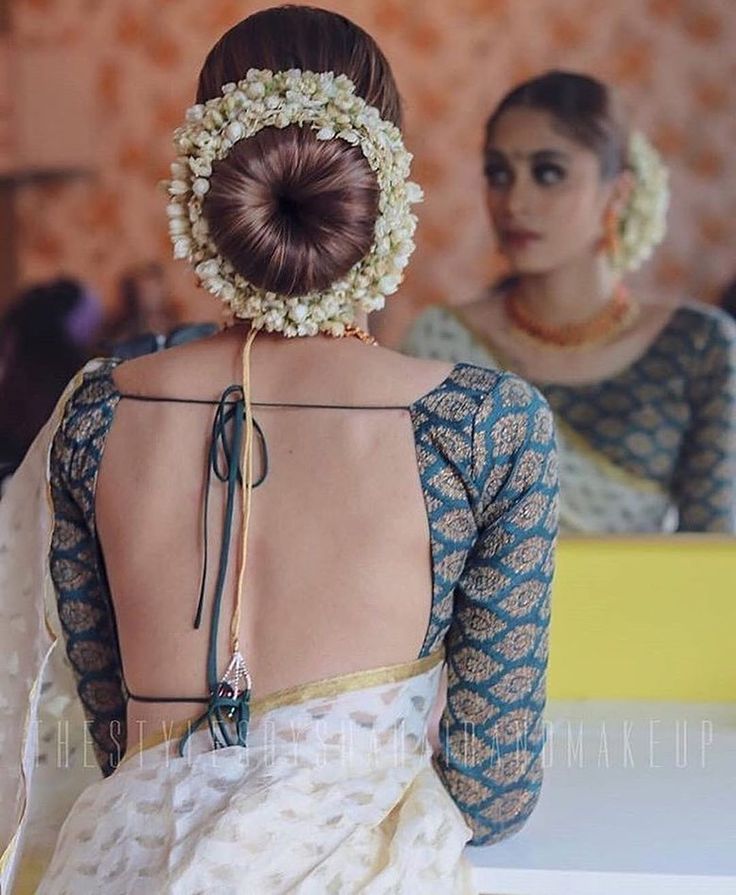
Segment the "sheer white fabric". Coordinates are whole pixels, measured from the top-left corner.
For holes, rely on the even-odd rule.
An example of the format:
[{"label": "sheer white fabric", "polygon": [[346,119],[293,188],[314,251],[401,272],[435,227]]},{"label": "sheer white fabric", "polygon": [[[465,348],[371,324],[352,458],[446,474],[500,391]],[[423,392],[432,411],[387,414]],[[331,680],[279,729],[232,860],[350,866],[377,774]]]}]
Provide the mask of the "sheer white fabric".
[{"label": "sheer white fabric", "polygon": [[[40,432],[0,502],[0,654],[4,658],[0,684],[0,893],[31,893],[52,852],[61,819],[85,785],[100,773],[84,766],[84,728],[72,678],[62,659],[64,649],[52,649],[60,633],[54,590],[48,567],[51,521],[48,491],[48,461],[51,441],[67,398],[81,380],[81,373],[69,386],[54,415]],[[44,735],[57,732],[59,722],[63,723],[64,753],[62,762],[56,753],[57,737],[52,734],[50,745],[44,743]]]},{"label": "sheer white fabric", "polygon": [[[208,732],[195,733],[181,758],[173,738],[130,755],[110,778],[90,786],[74,807],[63,828],[51,866],[38,895],[58,895],[105,891],[106,895],[159,892],[190,894],[218,891],[222,895],[296,893],[311,895],[362,893],[417,893],[455,895],[473,892],[470,871],[462,853],[471,832],[433,769],[426,734],[427,717],[437,692],[442,656],[436,655],[417,663],[337,678],[319,685],[304,685],[254,708],[247,748],[231,747],[212,752]],[[425,669],[402,680],[398,678],[420,667]]]}]

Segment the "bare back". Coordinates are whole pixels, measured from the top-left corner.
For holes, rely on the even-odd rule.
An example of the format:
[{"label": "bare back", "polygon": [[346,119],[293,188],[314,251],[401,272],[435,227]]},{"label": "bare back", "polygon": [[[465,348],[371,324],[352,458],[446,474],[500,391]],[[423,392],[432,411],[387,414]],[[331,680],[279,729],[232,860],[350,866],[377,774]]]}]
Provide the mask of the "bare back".
[{"label": "bare back", "polygon": [[[268,455],[267,479],[254,491],[240,640],[250,668],[256,697],[293,685],[341,673],[416,659],[426,632],[432,597],[429,533],[410,415],[405,408],[448,376],[451,368],[445,363],[414,360],[350,340],[294,340],[259,335],[252,354],[252,398],[257,404],[274,403],[389,406],[397,409],[338,409],[254,407],[254,416],[263,431]],[[127,399],[119,402],[100,469],[96,499],[97,525],[112,594],[127,685],[135,694],[206,696],[205,673],[212,590],[223,528],[224,488],[216,481],[210,492],[208,546],[209,562],[203,626],[192,629],[203,559],[202,510],[214,405]],[[126,364],[115,371],[116,386],[122,394],[217,401],[226,386],[240,381],[243,329],[236,328],[204,341]],[[218,642],[221,665],[228,658],[228,630],[234,602],[241,526],[237,507]],[[190,718],[195,705],[129,703],[128,722]],[[256,453],[256,480],[265,471],[263,450]]]}]

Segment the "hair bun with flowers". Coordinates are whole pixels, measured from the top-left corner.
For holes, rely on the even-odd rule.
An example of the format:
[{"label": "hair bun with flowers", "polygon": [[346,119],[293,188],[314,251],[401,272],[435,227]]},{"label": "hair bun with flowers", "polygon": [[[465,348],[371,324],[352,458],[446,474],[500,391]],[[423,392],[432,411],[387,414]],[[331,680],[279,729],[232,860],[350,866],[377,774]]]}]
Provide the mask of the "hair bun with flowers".
[{"label": "hair bun with flowers", "polygon": [[[278,72],[250,69],[243,80],[222,86],[222,95],[187,110],[186,123],[173,134],[177,157],[171,167],[172,179],[164,183],[170,198],[167,210],[175,257],[189,260],[204,287],[223,301],[236,317],[250,320],[254,328],[291,336],[311,336],[321,332],[341,336],[358,311],[368,312],[384,307],[385,297],[396,292],[413,249],[416,220],[410,206],[422,200],[422,190],[409,179],[411,159],[396,125],[381,119],[379,112],[356,94],[353,82],[344,75],[293,70]],[[284,128],[293,125],[311,128],[319,141],[338,139],[359,148],[376,177],[379,195],[373,246],[345,275],[325,289],[298,296],[281,295],[256,286],[241,275],[215,245],[203,209],[215,163],[225,158],[237,142],[253,136],[265,128]]]},{"label": "hair bun with flowers", "polygon": [[634,185],[619,222],[620,244],[614,260],[616,268],[622,271],[635,271],[651,256],[653,251],[663,240],[666,233],[666,220],[670,196],[668,184],[669,173],[659,154],[642,132],[634,131],[630,138],[628,148],[628,166],[634,177]]}]

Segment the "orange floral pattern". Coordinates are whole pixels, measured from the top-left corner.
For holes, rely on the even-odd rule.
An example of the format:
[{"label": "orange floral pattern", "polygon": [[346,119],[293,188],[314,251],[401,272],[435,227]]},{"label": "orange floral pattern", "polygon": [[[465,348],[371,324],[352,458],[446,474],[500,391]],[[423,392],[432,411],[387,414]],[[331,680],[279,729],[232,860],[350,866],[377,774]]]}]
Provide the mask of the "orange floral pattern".
[{"label": "orange floral pattern", "polygon": [[15,143],[12,125],[12,118],[14,110],[14,104],[11,89],[12,54],[9,40],[4,36],[0,34],[0,171],[6,170],[12,163],[15,153]]},{"label": "orange floral pattern", "polygon": [[[736,219],[730,209],[736,178],[732,123],[736,100],[736,70],[728,74],[722,61],[736,43],[736,20],[730,0],[622,0],[615,4],[591,4],[583,0],[458,0],[453,4],[430,0],[418,5],[405,0],[325,0],[321,5],[343,12],[375,35],[393,64],[405,99],[407,144],[416,154],[415,174],[428,193],[419,213],[418,249],[405,284],[380,323],[383,339],[393,343],[414,314],[428,302],[460,303],[470,298],[501,269],[485,214],[479,152],[483,122],[491,107],[514,82],[554,66],[587,71],[617,85],[635,124],[650,133],[672,169],[673,200],[667,244],[635,280],[637,290],[674,299],[683,295],[711,300],[735,274],[732,247],[736,241]],[[216,37],[245,14],[272,4],[245,0],[182,0],[152,3],[147,0],[15,0],[14,26],[18,48],[69,44],[93,55],[97,80],[89,86],[98,115],[95,175],[60,187],[28,186],[19,191],[21,271],[26,282],[63,271],[87,278],[111,304],[121,269],[142,259],[170,257],[163,197],[154,187],[167,174],[171,154],[170,133],[193,98],[199,66]],[[219,314],[216,305],[197,288],[186,266],[169,261],[171,282],[187,317],[197,320]]]}]

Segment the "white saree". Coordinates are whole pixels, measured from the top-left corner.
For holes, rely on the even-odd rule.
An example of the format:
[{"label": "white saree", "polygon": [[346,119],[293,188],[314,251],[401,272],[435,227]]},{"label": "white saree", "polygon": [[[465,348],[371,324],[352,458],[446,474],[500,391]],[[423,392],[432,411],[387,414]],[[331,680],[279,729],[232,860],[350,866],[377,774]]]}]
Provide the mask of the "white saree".
[{"label": "white saree", "polygon": [[[194,733],[182,758],[176,751],[177,731],[170,730],[130,751],[114,775],[102,780],[88,745],[71,674],[63,660],[63,640],[48,563],[52,523],[48,484],[49,449],[66,399],[80,379],[73,381],[0,501],[0,650],[7,670],[0,681],[0,848],[0,892],[4,895],[34,892],[44,895],[158,893],[340,893],[474,893],[463,849],[472,834],[434,769],[426,737],[427,719],[438,690],[443,655],[441,650],[412,663],[348,675],[290,689],[253,703],[248,746],[211,750],[207,732]],[[49,738],[45,727],[64,732]],[[39,742],[45,761],[38,763]]]},{"label": "white saree", "polygon": [[52,519],[48,480],[50,446],[67,400],[81,380],[82,371],[67,388],[51,418],[42,429],[0,500],[0,651],[4,665],[0,683],[0,895],[33,893],[50,857],[61,822],[83,788],[101,776],[88,742],[81,706],[77,700],[72,673],[65,659],[49,562]]},{"label": "white saree", "polygon": [[37,895],[87,892],[124,893],[268,893],[432,893],[452,895],[474,891],[462,853],[470,832],[432,767],[425,735],[427,714],[435,698],[441,666],[441,654],[410,665],[357,674],[294,689],[255,705],[246,748],[235,746],[211,752],[207,730],[194,735],[183,758],[178,755],[175,737],[136,752],[109,778],[88,788],[67,819],[48,873]]}]

